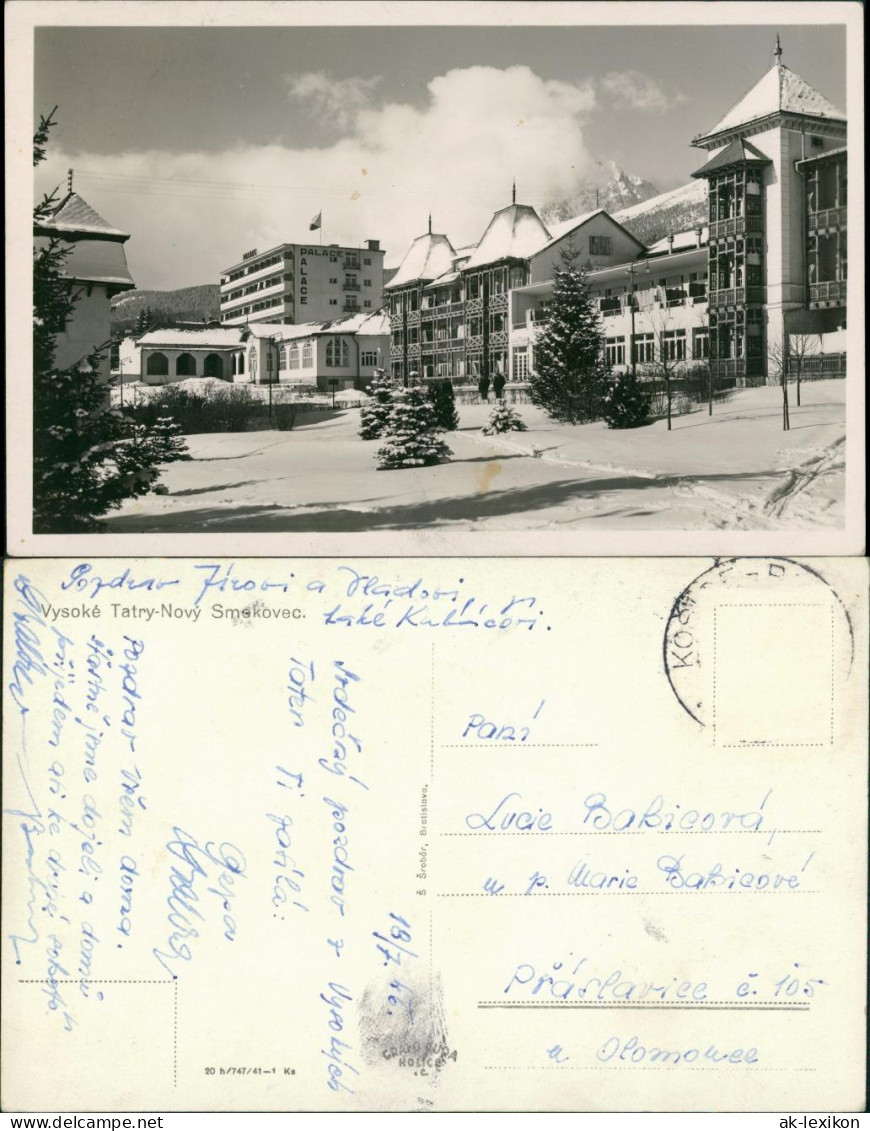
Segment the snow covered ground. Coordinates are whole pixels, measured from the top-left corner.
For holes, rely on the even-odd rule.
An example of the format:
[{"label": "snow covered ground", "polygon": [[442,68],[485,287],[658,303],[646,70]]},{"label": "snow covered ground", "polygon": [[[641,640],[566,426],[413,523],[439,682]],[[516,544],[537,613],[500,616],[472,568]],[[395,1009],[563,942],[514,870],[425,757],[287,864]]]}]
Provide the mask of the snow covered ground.
[{"label": "snow covered ground", "polygon": [[710,417],[705,409],[675,419],[670,434],[662,420],[639,430],[615,431],[600,423],[574,427],[554,424],[533,406],[517,406],[529,430],[500,437],[480,435],[490,410],[484,405],[460,406],[460,430],[445,437],[454,455],[449,463],[428,468],[378,471],[374,462],[378,442],[358,439],[358,409],[347,409],[304,419],[293,431],[198,435],[187,438],[193,460],[168,466],[161,481],[170,492],[130,501],[106,521],[111,532],[335,532],[437,528],[461,530],[609,529],[618,530],[808,529],[842,525],[844,519],[845,381],[806,382],[800,410],[792,403],[790,432],[781,431],[781,390],[774,388],[739,390]]}]

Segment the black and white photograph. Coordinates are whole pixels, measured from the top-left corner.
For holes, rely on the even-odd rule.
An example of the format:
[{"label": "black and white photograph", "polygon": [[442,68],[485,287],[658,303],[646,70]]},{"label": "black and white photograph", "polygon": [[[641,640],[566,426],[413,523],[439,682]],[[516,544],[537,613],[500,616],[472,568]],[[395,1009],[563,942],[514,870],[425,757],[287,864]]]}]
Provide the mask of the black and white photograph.
[{"label": "black and white photograph", "polygon": [[668,552],[688,537],[698,544],[838,551],[861,548],[860,513],[863,302],[848,289],[849,238],[861,277],[861,165],[848,148],[848,108],[862,79],[855,57],[855,5],[723,5],[702,14],[694,4],[639,5],[636,24],[607,5],[250,5],[247,23],[233,4],[124,7],[122,22],[84,20],[76,3],[26,5],[33,35],[33,378],[15,370],[13,395],[26,410],[15,480],[33,479],[14,495],[22,544],[62,553],[82,534],[103,548],[187,547],[254,536],[285,547],[461,547],[463,552]]}]

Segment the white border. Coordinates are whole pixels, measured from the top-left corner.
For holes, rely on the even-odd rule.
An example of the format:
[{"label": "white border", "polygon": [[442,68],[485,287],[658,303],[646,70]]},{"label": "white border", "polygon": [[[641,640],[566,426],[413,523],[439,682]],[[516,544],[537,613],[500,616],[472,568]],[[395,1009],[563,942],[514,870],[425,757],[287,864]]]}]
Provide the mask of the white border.
[{"label": "white border", "polygon": [[[790,0],[757,4],[728,0],[714,5],[697,0],[571,0],[547,0],[532,5],[525,0],[442,0],[437,4],[422,0],[226,0],[9,0],[6,5],[7,205],[7,552],[12,556],[192,556],[215,555],[370,556],[769,555],[842,555],[863,553],[865,528],[864,336],[863,97],[863,6],[839,0],[814,5]],[[844,528],[803,531],[605,531],[585,532],[517,531],[494,533],[427,531],[353,533],[32,535],[32,451],[30,391],[31,353],[31,259],[33,88],[33,29],[38,25],[167,26],[331,26],[468,25],[527,26],[590,25],[776,25],[846,25],[850,200],[848,250],[852,283],[848,297],[846,520]]]}]

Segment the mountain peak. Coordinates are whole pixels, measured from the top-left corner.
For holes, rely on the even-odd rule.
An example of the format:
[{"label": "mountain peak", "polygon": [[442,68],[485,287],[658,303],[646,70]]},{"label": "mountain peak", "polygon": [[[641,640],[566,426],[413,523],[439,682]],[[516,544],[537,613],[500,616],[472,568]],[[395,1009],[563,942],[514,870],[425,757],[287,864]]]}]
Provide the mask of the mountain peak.
[{"label": "mountain peak", "polygon": [[626,173],[624,169],[613,160],[596,163],[608,179],[603,182],[598,178],[591,178],[578,184],[573,192],[566,198],[548,203],[540,210],[544,222],[559,222],[599,207],[614,212],[657,196],[659,191],[656,186],[640,177]]}]

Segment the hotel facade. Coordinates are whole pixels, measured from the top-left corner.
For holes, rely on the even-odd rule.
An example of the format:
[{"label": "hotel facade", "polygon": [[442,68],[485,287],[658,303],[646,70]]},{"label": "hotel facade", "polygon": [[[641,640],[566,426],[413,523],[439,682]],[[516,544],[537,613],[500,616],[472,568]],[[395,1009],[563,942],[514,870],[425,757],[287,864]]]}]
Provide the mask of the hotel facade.
[{"label": "hotel facade", "polygon": [[383,305],[383,253],[378,240],[368,240],[363,248],[285,243],[261,253],[254,249],[245,253],[239,262],[220,273],[220,316],[222,327],[232,327],[261,322],[290,324],[333,319],[378,311]]},{"label": "hotel facade", "polygon": [[601,314],[606,359],[615,371],[632,368],[641,376],[703,365],[719,384],[756,384],[778,380],[784,366],[793,372],[797,358],[805,376],[845,376],[847,180],[845,115],[783,64],[778,42],[773,67],[712,127],[691,142],[708,156],[694,176],[706,184],[707,221],[687,231],[675,232],[646,247],[602,209],[547,227],[532,207],[515,203],[495,212],[478,244],[455,250],[446,235],[429,231],[415,240],[385,291],[389,297],[391,374],[398,383],[445,376],[459,384],[502,375],[509,382],[525,381],[534,365],[534,342],[546,321],[561,250],[572,244]]}]

